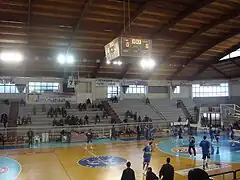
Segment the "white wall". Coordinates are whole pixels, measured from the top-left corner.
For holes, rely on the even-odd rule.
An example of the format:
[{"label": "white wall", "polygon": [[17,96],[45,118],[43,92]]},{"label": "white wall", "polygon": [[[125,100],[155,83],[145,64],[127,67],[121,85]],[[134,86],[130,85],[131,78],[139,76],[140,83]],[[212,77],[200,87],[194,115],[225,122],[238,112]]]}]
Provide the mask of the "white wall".
[{"label": "white wall", "polygon": [[230,96],[240,96],[240,82],[230,82],[229,87]]},{"label": "white wall", "polygon": [[180,86],[180,93],[176,94],[175,95],[173,91],[171,87],[170,89],[171,97],[173,99],[190,98],[192,97],[192,86]]}]

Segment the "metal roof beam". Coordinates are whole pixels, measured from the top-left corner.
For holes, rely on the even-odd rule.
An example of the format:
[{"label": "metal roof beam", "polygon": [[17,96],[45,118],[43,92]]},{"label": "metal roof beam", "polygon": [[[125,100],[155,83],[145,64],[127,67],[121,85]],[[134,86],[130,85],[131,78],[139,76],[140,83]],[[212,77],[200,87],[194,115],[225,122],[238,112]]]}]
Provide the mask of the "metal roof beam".
[{"label": "metal roof beam", "polygon": [[208,66],[217,72],[225,77],[225,78],[230,79],[229,76],[228,76],[223,72],[217,68],[212,65]]},{"label": "metal roof beam", "polygon": [[85,0],[83,7],[79,16],[78,19],[77,23],[73,29],[73,31],[70,37],[70,42],[69,40],[68,46],[66,52],[66,54],[70,51],[72,44],[74,40],[74,37],[77,31],[81,26],[84,14],[86,13],[88,9],[91,4],[92,0]]},{"label": "metal roof beam", "polygon": [[236,17],[240,15],[240,10],[236,10],[227,15],[225,15],[219,16],[221,17],[217,19],[212,22],[209,23],[209,25],[204,26],[197,31],[193,34],[187,37],[184,41],[180,41],[177,45],[166,54],[163,59],[166,61],[170,59],[171,57],[176,51],[177,50],[181,48],[188,42],[192,40],[203,33],[206,32],[211,29],[220,24],[222,24],[227,21]]},{"label": "metal roof beam", "polygon": [[178,75],[186,66],[200,56],[204,53],[218,44],[225,41],[226,40],[232,37],[237,35],[238,33],[239,35],[239,29],[233,29],[231,33],[227,35],[222,37],[223,38],[220,38],[211,44],[210,44],[203,49],[201,49],[194,54],[185,64],[185,66],[178,68],[176,72],[171,76],[171,79]]},{"label": "metal roof beam", "polygon": [[209,4],[210,4],[216,0],[202,0],[204,1],[200,1],[191,6],[188,7],[188,8],[181,12],[177,15],[165,25],[159,29],[153,34],[152,33],[152,37],[154,37],[163,32],[171,28],[183,19],[190,15],[191,14],[199,9],[201,9],[203,7],[208,5]]}]

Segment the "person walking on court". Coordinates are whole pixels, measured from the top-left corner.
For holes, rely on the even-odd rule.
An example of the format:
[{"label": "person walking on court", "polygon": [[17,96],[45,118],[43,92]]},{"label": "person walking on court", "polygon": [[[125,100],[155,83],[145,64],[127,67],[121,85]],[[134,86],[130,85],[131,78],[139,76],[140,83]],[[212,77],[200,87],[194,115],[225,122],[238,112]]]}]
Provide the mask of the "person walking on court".
[{"label": "person walking on court", "polygon": [[190,136],[189,139],[189,146],[188,151],[190,155],[191,158],[192,156],[192,151],[193,149],[193,154],[195,158],[196,156],[195,142],[195,138],[192,136]]},{"label": "person walking on court", "polygon": [[167,158],[166,161],[167,163],[163,165],[161,169],[160,170],[159,174],[159,178],[163,180],[174,180],[174,168],[170,163],[170,158]]},{"label": "person walking on court", "polygon": [[127,168],[125,169],[124,170],[122,174],[121,180],[136,180],[135,175],[135,174],[134,170],[129,167],[131,167],[131,163],[129,162],[126,163]]}]

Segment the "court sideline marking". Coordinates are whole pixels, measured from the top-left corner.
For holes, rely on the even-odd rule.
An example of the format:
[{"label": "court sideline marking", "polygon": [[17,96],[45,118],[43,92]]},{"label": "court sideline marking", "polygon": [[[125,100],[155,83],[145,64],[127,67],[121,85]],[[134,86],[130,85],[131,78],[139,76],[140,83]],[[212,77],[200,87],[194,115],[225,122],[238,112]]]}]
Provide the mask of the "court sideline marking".
[{"label": "court sideline marking", "polygon": [[53,154],[54,153],[59,162],[63,168],[69,179],[69,180],[73,180],[72,179],[68,172],[64,166],[62,162],[56,152],[54,150]]}]

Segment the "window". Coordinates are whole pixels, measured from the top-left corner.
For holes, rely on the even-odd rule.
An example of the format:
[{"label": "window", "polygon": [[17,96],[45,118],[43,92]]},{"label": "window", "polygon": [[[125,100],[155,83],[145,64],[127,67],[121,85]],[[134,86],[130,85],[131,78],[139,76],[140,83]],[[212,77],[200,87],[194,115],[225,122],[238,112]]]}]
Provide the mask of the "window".
[{"label": "window", "polygon": [[29,82],[29,93],[36,93],[51,92],[59,92],[59,83],[51,82]]},{"label": "window", "polygon": [[193,97],[215,97],[228,96],[229,94],[228,83],[222,83],[220,84],[214,85],[208,86],[210,85],[206,86],[202,86],[199,84],[193,84],[192,87],[192,93]]},{"label": "window", "polygon": [[129,85],[129,87],[127,89],[126,94],[145,94],[145,89],[146,89],[144,85]]},{"label": "window", "polygon": [[232,52],[224,57],[220,59],[221,60],[219,61],[224,60],[236,57],[240,56],[240,49],[237,50],[233,52]]},{"label": "window", "polygon": [[0,84],[0,93],[4,93],[8,94],[19,93],[19,92],[15,84]]},{"label": "window", "polygon": [[174,90],[174,94],[179,94],[180,92],[180,86],[176,86]]},{"label": "window", "polygon": [[107,89],[107,97],[109,98],[117,96],[120,94],[120,87],[118,86],[108,86]]}]

